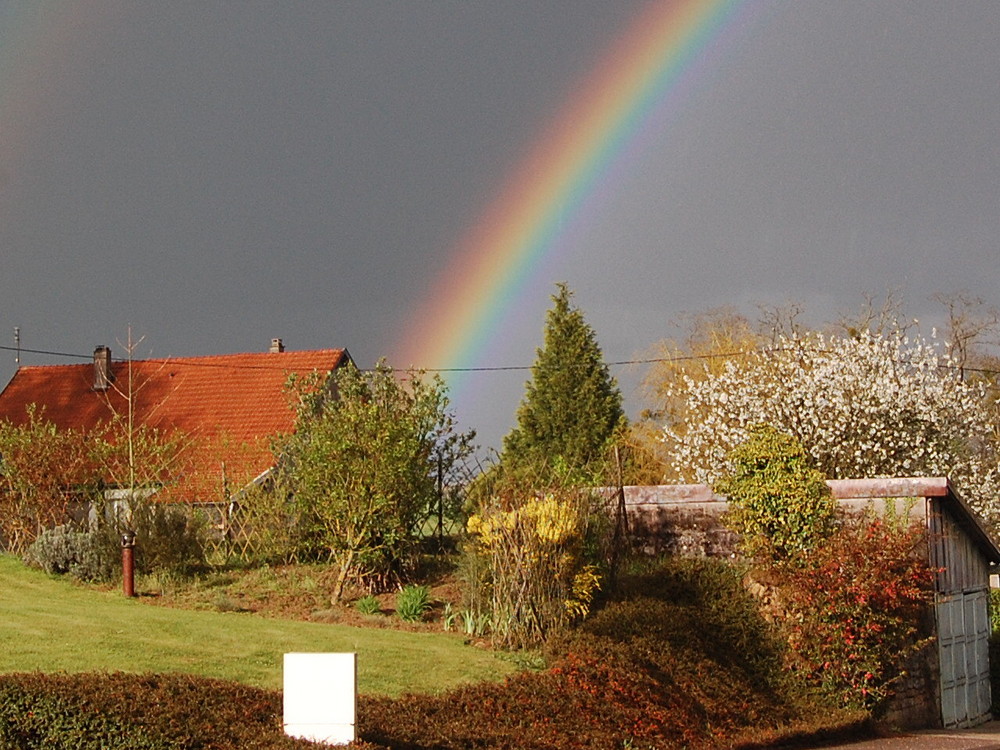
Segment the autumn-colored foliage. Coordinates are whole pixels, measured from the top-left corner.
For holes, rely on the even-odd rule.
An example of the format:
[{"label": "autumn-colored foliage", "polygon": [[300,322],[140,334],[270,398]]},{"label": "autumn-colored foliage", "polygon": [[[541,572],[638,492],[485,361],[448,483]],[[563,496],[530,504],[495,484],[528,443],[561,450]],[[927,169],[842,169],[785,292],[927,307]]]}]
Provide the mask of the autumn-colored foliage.
[{"label": "autumn-colored foliage", "polygon": [[31,409],[24,426],[15,426],[7,422],[0,422],[0,535],[8,551],[20,555],[41,531],[70,521],[71,502],[78,488],[92,482],[95,476],[88,443],[83,434],[71,430],[61,431],[43,417],[45,413]]},{"label": "autumn-colored foliage", "polygon": [[243,747],[248,750],[309,748],[315,745],[283,736],[281,725],[281,693],[226,682],[183,675],[137,675],[124,673],[60,675],[34,674],[0,675],[0,746],[29,750],[58,747],[85,750],[166,750],[170,748],[232,750]]},{"label": "autumn-colored foliage", "polygon": [[759,577],[773,587],[777,602],[776,618],[785,628],[791,650],[790,668],[841,706],[872,711],[879,709],[892,694],[907,659],[927,643],[920,636],[920,624],[931,597],[933,574],[920,551],[926,535],[921,525],[907,525],[905,514],[897,515],[890,504],[884,517],[869,513],[841,518],[822,475],[811,466],[801,442],[768,425],[751,427],[748,439],[729,454],[733,470],[716,485],[716,490],[729,497],[732,509],[725,518],[742,537],[744,549],[753,560]]},{"label": "autumn-colored foliage", "polygon": [[782,682],[782,644],[741,587],[738,570],[716,561],[673,560],[648,572],[624,577],[615,599],[577,628],[551,638],[547,646],[550,669],[516,675],[504,683],[467,686],[440,696],[407,696],[399,699],[375,698],[361,702],[359,722],[362,739],[386,748],[506,748],[559,750],[565,748],[708,748],[732,746],[741,734],[795,721],[798,710]]},{"label": "autumn-colored foliage", "polygon": [[920,525],[904,526],[881,518],[852,519],[822,545],[809,552],[803,564],[784,568],[779,575],[794,669],[843,706],[876,710],[892,693],[907,658],[928,644],[918,629],[932,596],[933,572],[917,552],[926,535]]}]

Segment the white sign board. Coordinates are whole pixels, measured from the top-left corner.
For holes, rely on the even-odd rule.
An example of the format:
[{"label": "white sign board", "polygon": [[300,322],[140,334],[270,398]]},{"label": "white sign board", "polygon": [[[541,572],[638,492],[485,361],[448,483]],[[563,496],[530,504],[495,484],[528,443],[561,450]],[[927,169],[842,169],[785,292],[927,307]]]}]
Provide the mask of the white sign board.
[{"label": "white sign board", "polygon": [[357,683],[356,653],[285,653],[284,657],[283,692],[284,730],[288,736],[329,744],[348,744],[355,739]]}]

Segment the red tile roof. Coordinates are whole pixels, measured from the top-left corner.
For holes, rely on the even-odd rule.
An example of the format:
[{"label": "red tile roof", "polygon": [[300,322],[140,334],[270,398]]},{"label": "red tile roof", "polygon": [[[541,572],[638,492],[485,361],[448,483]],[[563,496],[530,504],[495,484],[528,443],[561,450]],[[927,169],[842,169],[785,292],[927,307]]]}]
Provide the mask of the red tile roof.
[{"label": "red tile roof", "polygon": [[[225,440],[230,446],[243,446],[239,456],[227,459],[227,467],[244,475],[257,475],[274,463],[267,443],[270,437],[293,430],[294,418],[284,387],[290,374],[328,373],[350,360],[346,349],[322,350],[239,354],[184,358],[133,360],[131,367],[135,398],[134,414],[137,422],[169,431],[178,430],[197,441],[205,452],[209,443],[216,440],[215,453],[194,458],[193,464],[204,469],[209,463],[219,466],[218,440]],[[124,361],[112,362],[114,385],[106,391],[94,391],[94,364],[21,367],[0,395],[0,417],[18,425],[27,421],[27,408],[31,403],[44,410],[44,418],[62,429],[91,430],[107,423],[115,414],[125,415],[129,364]]]}]

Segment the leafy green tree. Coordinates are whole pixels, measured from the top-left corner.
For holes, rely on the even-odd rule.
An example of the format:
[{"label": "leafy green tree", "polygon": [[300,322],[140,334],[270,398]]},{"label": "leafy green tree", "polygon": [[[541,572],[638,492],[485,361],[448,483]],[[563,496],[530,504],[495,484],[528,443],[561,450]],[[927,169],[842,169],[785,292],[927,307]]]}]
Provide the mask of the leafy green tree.
[{"label": "leafy green tree", "polygon": [[517,425],[504,439],[501,465],[515,470],[520,466],[543,467],[560,463],[575,470],[592,467],[605,456],[609,442],[624,419],[621,394],[605,363],[593,329],[585,320],[581,310],[571,305],[571,291],[561,282],[552,298],[554,304],[547,314],[543,347],[537,350],[536,360],[532,368],[532,378],[526,385],[526,393],[517,411]]},{"label": "leafy green tree", "polygon": [[336,370],[325,385],[313,380],[298,381],[292,388],[299,399],[295,432],[283,442],[276,488],[291,498],[302,544],[332,561],[338,572],[330,600],[338,603],[349,583],[374,586],[398,575],[426,507],[437,498],[439,472],[447,473],[472,451],[473,432],[458,433],[448,408],[445,386],[438,376],[428,381],[412,371],[403,385],[388,365],[381,361],[373,371],[363,372],[351,365]]}]

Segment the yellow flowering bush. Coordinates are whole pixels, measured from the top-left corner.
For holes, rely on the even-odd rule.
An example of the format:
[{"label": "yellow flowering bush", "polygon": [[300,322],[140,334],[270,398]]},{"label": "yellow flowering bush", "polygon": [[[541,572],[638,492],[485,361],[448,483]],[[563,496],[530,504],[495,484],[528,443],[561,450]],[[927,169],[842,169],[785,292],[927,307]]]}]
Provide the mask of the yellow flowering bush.
[{"label": "yellow flowering bush", "polygon": [[595,592],[601,588],[600,584],[601,579],[596,567],[592,565],[585,565],[574,577],[571,592],[571,597],[565,601],[565,606],[572,616],[582,618],[589,614],[590,608]]},{"label": "yellow flowering bush", "polygon": [[524,647],[538,642],[550,628],[587,616],[595,593],[601,586],[597,567],[584,561],[584,547],[591,521],[593,500],[586,492],[568,491],[557,495],[552,493],[531,497],[517,503],[501,503],[497,498],[468,520],[467,529],[473,540],[475,551],[486,559],[490,578],[488,602],[493,638],[495,644],[510,647]]},{"label": "yellow flowering bush", "polygon": [[502,543],[508,535],[518,530],[532,534],[543,544],[558,546],[578,533],[580,518],[568,501],[558,500],[552,495],[548,494],[541,498],[530,498],[524,505],[509,511],[497,510],[481,515],[470,516],[467,526],[469,533],[477,535],[482,546],[490,548]]}]

